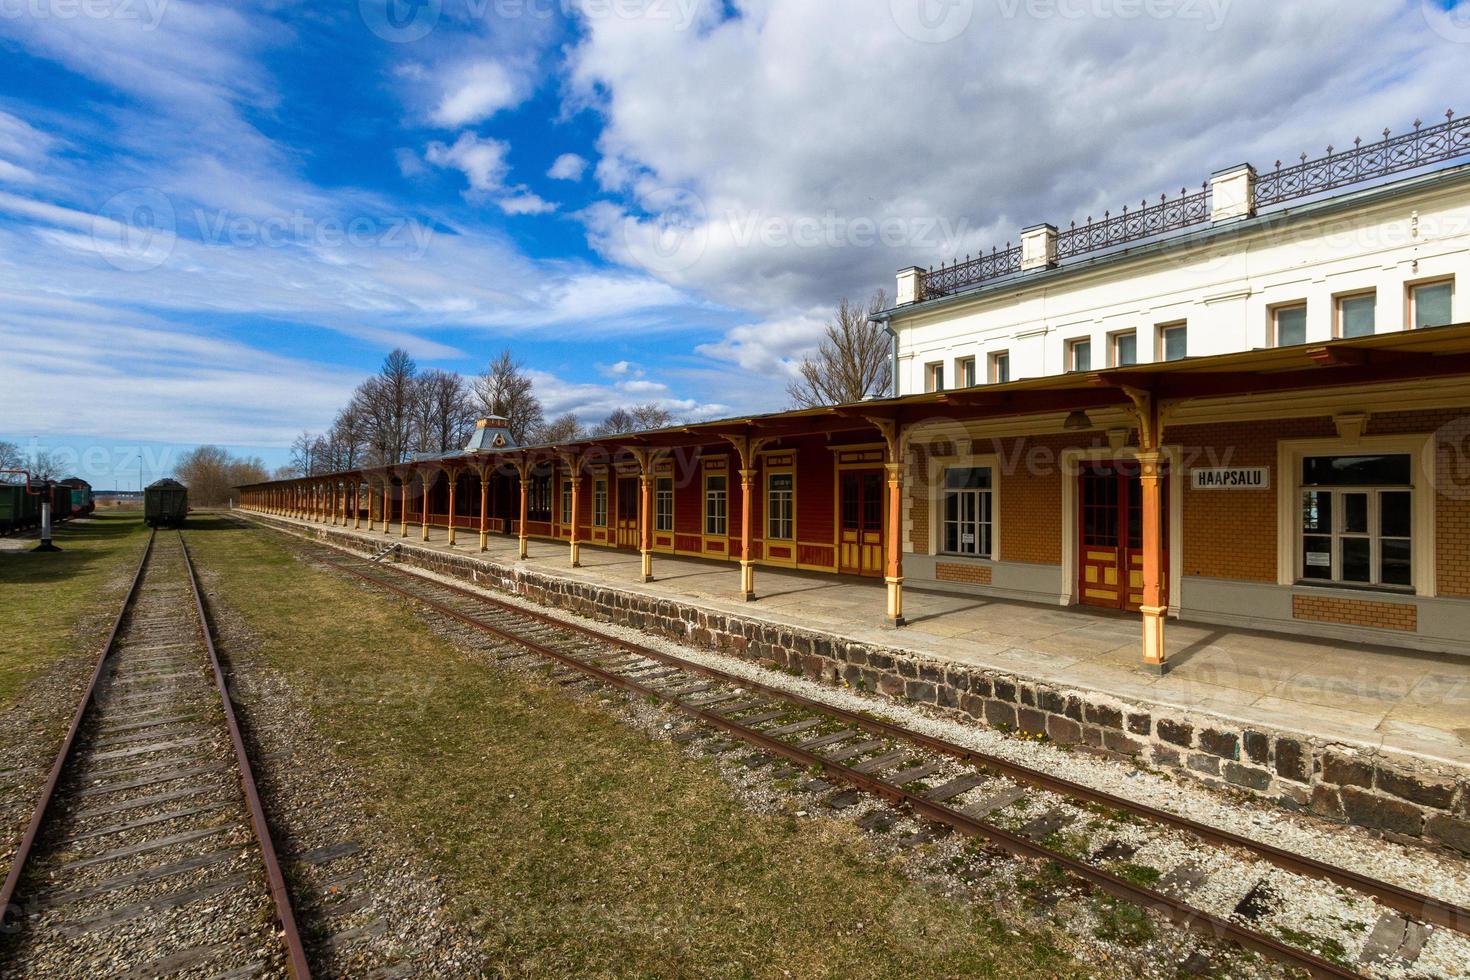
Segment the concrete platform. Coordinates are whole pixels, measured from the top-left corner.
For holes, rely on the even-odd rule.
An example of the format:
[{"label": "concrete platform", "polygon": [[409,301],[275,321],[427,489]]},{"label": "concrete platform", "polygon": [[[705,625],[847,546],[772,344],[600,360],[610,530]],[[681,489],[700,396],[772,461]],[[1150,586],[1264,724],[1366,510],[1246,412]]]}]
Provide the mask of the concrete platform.
[{"label": "concrete platform", "polygon": [[528,559],[518,562],[516,537],[491,535],[488,552],[480,553],[476,533],[461,531],[452,550],[443,528],[431,528],[428,543],[411,524],[408,538],[316,523],[274,517],[285,522],[457,554],[635,594],[676,599],[730,615],[811,630],[984,670],[994,670],[1186,712],[1203,712],[1244,726],[1259,725],[1370,751],[1378,750],[1463,767],[1470,765],[1470,660],[1453,656],[1171,621],[1166,634],[1171,671],[1161,678],[1140,670],[1141,621],[1134,615],[905,589],[908,626],[896,630],[885,624],[883,581],[757,567],[757,601],[747,603],[738,594],[738,566],[732,562],[654,555],[654,582],[639,583],[639,554],[582,545],[582,568],[570,568],[567,545],[532,539]]}]

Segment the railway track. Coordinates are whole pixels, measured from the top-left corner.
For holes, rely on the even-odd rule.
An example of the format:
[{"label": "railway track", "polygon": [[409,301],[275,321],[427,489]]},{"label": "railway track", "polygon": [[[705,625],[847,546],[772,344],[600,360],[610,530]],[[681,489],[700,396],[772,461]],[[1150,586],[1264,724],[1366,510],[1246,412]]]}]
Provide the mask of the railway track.
[{"label": "railway track", "polygon": [[302,980],[310,975],[249,761],[209,630],[196,577],[181,533],[153,533],[39,798],[0,894],[6,922],[0,945],[0,977],[290,976]]},{"label": "railway track", "polygon": [[[1321,978],[1423,972],[1416,963],[1431,938],[1450,942],[1449,961],[1470,962],[1470,909],[1066,780],[862,713],[841,708],[428,577],[354,556],[289,531],[310,558],[506,644],[498,660],[538,656],[556,665],[551,677],[563,684],[603,684],[661,701],[727,737],[726,750],[753,747],[782,775],[840,811],[866,796],[884,799],[892,807],[866,814],[861,823],[882,831],[904,813],[928,822],[915,838],[951,830],[979,839],[1015,856],[1053,862],[1073,877],[1113,897],[1145,908],[1195,933],[1230,942]],[[1313,942],[1287,913],[1301,903],[1321,909],[1364,939],[1350,958],[1341,944]],[[1144,858],[1182,850],[1186,857],[1170,867],[1149,867]]]}]

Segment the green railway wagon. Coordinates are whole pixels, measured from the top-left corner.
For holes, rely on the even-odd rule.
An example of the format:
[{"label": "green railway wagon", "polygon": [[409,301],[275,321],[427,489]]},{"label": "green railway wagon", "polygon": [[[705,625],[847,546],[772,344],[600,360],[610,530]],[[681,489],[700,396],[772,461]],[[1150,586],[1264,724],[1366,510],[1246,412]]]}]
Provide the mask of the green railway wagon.
[{"label": "green railway wagon", "polygon": [[183,524],[188,512],[187,489],[176,480],[164,478],[149,485],[144,491],[144,509],[145,523],[153,527],[175,527]]},{"label": "green railway wagon", "polygon": [[27,493],[24,485],[15,483],[0,483],[0,533],[9,533],[27,529],[35,525],[39,518],[38,498]]}]

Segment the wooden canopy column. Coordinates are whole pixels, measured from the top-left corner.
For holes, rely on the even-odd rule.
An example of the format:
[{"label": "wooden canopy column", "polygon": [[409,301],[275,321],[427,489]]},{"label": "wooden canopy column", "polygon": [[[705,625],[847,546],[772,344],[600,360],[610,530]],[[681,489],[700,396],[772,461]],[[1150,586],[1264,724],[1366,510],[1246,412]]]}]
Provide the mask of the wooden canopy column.
[{"label": "wooden canopy column", "polygon": [[902,517],[903,495],[903,450],[901,425],[895,419],[870,417],[871,421],[883,436],[886,446],[885,470],[887,487],[884,528],[885,562],[885,581],[887,589],[886,617],[890,625],[901,628],[906,622],[903,613],[903,522]]},{"label": "wooden canopy column", "polygon": [[519,526],[518,559],[524,559],[528,558],[528,485],[531,466],[528,460],[523,458],[515,464],[519,477]]},{"label": "wooden canopy column", "polygon": [[421,541],[428,542],[429,536],[430,478],[437,471],[432,467],[425,467],[420,473],[420,477],[423,496],[421,514]]},{"label": "wooden canopy column", "polygon": [[479,495],[479,551],[485,553],[488,549],[488,485],[493,468],[487,464],[477,464],[475,468],[480,480]]},{"label": "wooden canopy column", "polygon": [[1139,466],[1142,503],[1143,578],[1141,612],[1143,623],[1143,653],[1142,666],[1145,671],[1162,675],[1168,671],[1165,641],[1165,619],[1167,611],[1164,583],[1165,568],[1162,490],[1166,457],[1162,450],[1162,421],[1156,400],[1150,392],[1132,388],[1124,388],[1133,401],[1139,425],[1139,449],[1137,456]]},{"label": "wooden canopy column", "polygon": [[580,566],[580,542],[578,518],[580,513],[580,485],[582,481],[582,458],[579,453],[560,453],[560,457],[567,467],[571,482],[570,553],[570,565],[575,568]]},{"label": "wooden canopy column", "polygon": [[653,469],[657,453],[650,449],[642,449],[633,451],[640,465],[639,488],[639,543],[641,562],[640,580],[645,583],[653,581],[652,565],[653,545],[653,486],[654,478]]},{"label": "wooden canopy column", "polygon": [[445,471],[448,477],[448,519],[447,542],[451,548],[456,542],[455,518],[456,494],[456,488],[459,474],[458,470],[446,467]]},{"label": "wooden canopy column", "polygon": [[353,526],[355,530],[361,530],[361,498],[363,482],[361,475],[355,475],[353,479],[352,488],[352,500]]},{"label": "wooden canopy column", "polygon": [[406,468],[400,482],[400,520],[401,524],[400,537],[407,538],[408,534],[410,489],[412,485],[413,477],[412,468]]},{"label": "wooden canopy column", "polygon": [[756,598],[754,586],[754,564],[753,547],[754,503],[757,485],[756,453],[770,440],[754,438],[748,435],[727,435],[723,436],[735,447],[740,459],[741,509],[740,594],[745,601],[752,601]]}]

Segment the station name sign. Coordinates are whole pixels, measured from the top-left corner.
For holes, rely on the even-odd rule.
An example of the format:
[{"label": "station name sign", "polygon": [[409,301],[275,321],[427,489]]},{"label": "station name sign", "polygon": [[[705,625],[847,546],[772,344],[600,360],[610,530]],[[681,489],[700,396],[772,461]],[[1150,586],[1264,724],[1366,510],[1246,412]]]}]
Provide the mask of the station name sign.
[{"label": "station name sign", "polygon": [[1197,468],[1192,471],[1194,489],[1270,489],[1270,467],[1234,467],[1232,468]]}]

